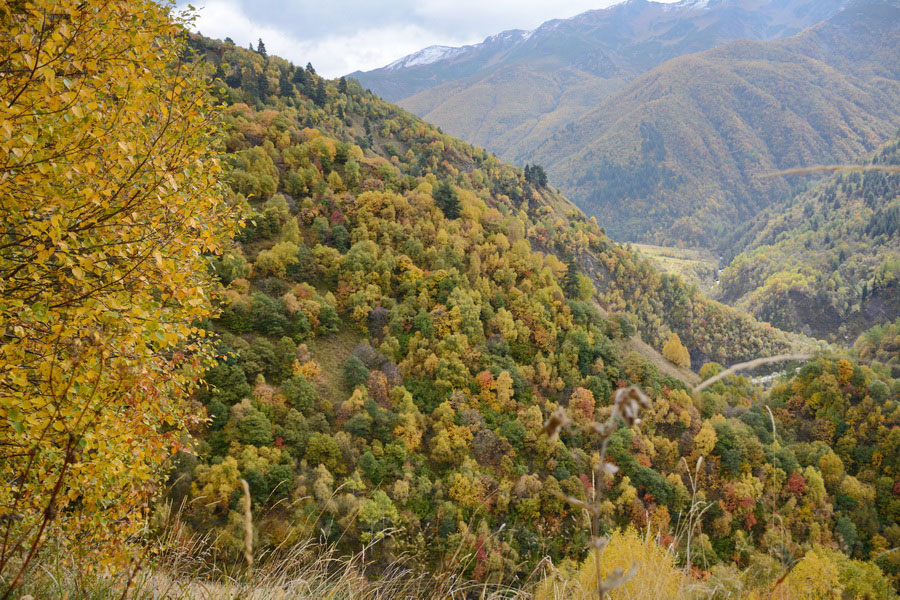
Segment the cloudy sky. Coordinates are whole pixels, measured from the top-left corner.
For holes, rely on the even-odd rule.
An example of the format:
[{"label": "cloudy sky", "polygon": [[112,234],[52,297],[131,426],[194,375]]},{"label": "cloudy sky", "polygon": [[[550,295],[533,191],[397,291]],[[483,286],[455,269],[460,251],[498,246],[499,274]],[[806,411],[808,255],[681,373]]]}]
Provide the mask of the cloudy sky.
[{"label": "cloudy sky", "polygon": [[[262,37],[268,51],[303,65],[310,61],[319,73],[327,77],[336,77],[358,70],[377,68],[424,47],[437,44],[455,46],[479,42],[489,35],[508,29],[532,29],[549,19],[570,17],[587,10],[609,6],[621,0],[201,0],[192,0],[191,4],[199,10],[197,30],[210,37],[222,39],[229,37],[244,47]],[[178,0],[179,7],[184,7],[188,2]]]}]

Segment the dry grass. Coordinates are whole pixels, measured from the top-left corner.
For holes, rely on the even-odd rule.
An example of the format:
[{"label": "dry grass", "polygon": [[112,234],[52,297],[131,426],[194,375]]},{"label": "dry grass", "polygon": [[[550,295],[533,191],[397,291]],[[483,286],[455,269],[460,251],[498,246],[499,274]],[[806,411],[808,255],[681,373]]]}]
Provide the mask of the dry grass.
[{"label": "dry grass", "polygon": [[[127,576],[98,577],[48,564],[40,564],[14,598],[81,600],[444,600],[560,600],[597,598],[595,562],[591,556],[575,571],[548,566],[548,577],[518,589],[470,581],[457,577],[436,577],[415,572],[398,565],[374,575],[368,572],[359,555],[347,558],[308,544],[296,548],[277,561],[270,561],[258,567],[251,578],[229,577],[197,569],[198,559],[188,556],[170,557],[138,572],[128,584]],[[698,599],[709,597],[704,587],[701,591],[677,566],[671,551],[662,548],[652,539],[630,531],[615,534],[603,554],[602,577],[609,577],[616,568],[627,568],[636,560],[640,566],[636,576],[608,596],[611,600]]]},{"label": "dry grass", "polygon": [[439,599],[523,600],[530,597],[520,590],[468,581],[455,577],[436,577],[414,572],[400,564],[374,574],[369,572],[361,557],[364,553],[348,557],[310,543],[297,546],[277,559],[261,560],[251,575],[240,577],[224,575],[216,566],[204,564],[206,553],[202,545],[198,543],[175,554],[170,554],[138,572],[129,582],[127,574],[110,577],[95,576],[58,564],[43,563],[31,572],[31,577],[13,598],[31,597],[35,599],[96,600],[341,600],[371,600],[394,599],[424,600]]},{"label": "dry grass", "polygon": [[[641,411],[649,409],[652,405],[648,396],[637,386],[617,389],[612,396],[611,412],[604,422],[591,421],[582,428],[600,440],[600,449],[596,461],[591,464],[591,479],[594,483],[586,501],[557,492],[558,497],[573,507],[583,510],[589,517],[591,525],[591,538],[590,546],[593,571],[590,578],[586,577],[585,582],[593,580],[593,591],[589,592],[601,600],[611,591],[620,588],[633,578],[640,568],[637,562],[633,562],[629,569],[625,566],[609,569],[604,573],[603,560],[610,538],[600,534],[601,525],[600,520],[602,503],[605,498],[608,478],[618,472],[618,467],[607,462],[606,458],[609,441],[622,422],[629,427],[639,424]],[[559,432],[574,424],[561,406],[553,413],[545,424],[543,432],[551,440],[558,439]]]},{"label": "dry grass", "polygon": [[351,325],[345,324],[338,332],[314,339],[307,343],[312,358],[321,366],[321,380],[315,383],[317,390],[321,398],[333,399],[345,397],[346,393],[342,376],[344,363],[351,354],[354,348],[365,338]]}]

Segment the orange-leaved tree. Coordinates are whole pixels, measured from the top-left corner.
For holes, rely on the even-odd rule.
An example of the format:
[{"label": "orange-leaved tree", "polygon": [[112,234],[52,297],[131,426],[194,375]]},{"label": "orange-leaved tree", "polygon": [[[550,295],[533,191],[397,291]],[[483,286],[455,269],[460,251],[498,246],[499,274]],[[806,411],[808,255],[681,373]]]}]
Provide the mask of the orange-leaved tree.
[{"label": "orange-leaved tree", "polygon": [[206,81],[181,55],[187,15],[174,15],[174,6],[143,0],[33,0],[8,2],[0,7],[0,400],[0,575],[9,595],[42,545],[53,542],[62,556],[92,556],[92,564],[103,565],[126,556],[127,542],[139,529],[165,463],[183,436],[191,415],[185,402],[210,354],[197,323],[213,313],[213,284],[205,258],[222,250],[238,222],[219,184],[221,169],[216,154],[220,116],[210,101]]}]

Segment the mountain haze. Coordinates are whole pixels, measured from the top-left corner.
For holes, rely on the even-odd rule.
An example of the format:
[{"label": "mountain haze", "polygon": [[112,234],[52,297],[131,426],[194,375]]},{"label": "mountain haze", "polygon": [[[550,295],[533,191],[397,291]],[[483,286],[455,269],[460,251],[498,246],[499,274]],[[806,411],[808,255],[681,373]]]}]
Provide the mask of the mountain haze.
[{"label": "mountain haze", "polygon": [[[400,103],[422,91],[471,77],[463,86],[472,87],[509,69],[514,72],[524,69],[537,76],[548,67],[564,69],[577,76],[592,76],[608,80],[627,80],[673,57],[708,49],[727,41],[743,38],[766,40],[792,35],[834,14],[847,0],[687,0],[672,5],[644,0],[629,0],[608,8],[588,11],[569,19],[550,20],[533,31],[509,30],[488,37],[481,43],[457,48],[433,46],[402,58],[382,68],[366,72],[357,71],[349,75],[387,100]],[[411,101],[411,107],[430,107],[428,111],[436,109],[441,93]]]}]

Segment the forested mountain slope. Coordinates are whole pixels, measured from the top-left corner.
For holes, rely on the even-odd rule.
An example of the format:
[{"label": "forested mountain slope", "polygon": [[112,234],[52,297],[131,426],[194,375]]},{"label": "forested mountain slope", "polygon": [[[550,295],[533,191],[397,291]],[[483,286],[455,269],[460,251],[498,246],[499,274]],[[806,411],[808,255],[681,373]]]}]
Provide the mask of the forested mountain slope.
[{"label": "forested mountain slope", "polygon": [[764,179],[759,176],[785,168],[851,160],[883,143],[900,126],[900,1],[858,3],[820,25],[789,39],[765,43],[741,41],[665,63],[600,103],[598,107],[520,158],[546,165],[552,179],[584,209],[602,220],[615,239],[644,239],[728,249],[731,230],[773,202],[789,196],[789,184],[783,179]]},{"label": "forested mountain slope", "polygon": [[[691,507],[684,464],[702,462],[704,497],[714,503],[691,547],[707,571],[740,582],[739,568],[753,562],[777,574],[776,543],[799,556],[814,543],[845,544],[848,551],[865,560],[883,543],[896,543],[889,477],[897,465],[888,432],[896,423],[895,383],[882,373],[844,361],[819,359],[769,401],[781,425],[774,439],[758,388],[734,377],[693,398],[679,378],[663,375],[626,341],[635,325],[654,345],[676,329],[694,351],[727,360],[782,350],[786,337],[738,312],[702,298],[675,278],[662,276],[644,260],[609,241],[599,227],[539,180],[437,130],[347,81],[329,82],[279,59],[195,36],[190,44],[217,68],[228,117],[232,191],[244,197],[253,217],[230,253],[212,265],[225,287],[222,313],[209,327],[218,334],[222,363],[207,373],[208,388],[198,398],[211,420],[194,433],[202,441],[193,453],[180,453],[171,480],[173,501],[185,501],[184,518],[194,531],[211,532],[221,557],[239,557],[244,533],[237,507],[241,477],[250,483],[257,548],[267,549],[313,537],[353,552],[365,544],[370,565],[391,565],[402,556],[417,568],[440,569],[485,581],[521,581],[541,558],[581,557],[588,537],[582,511],[560,501],[558,494],[584,499],[593,484],[584,470],[597,439],[566,429],[559,442],[541,434],[545,418],[561,405],[580,423],[606,413],[611,391],[630,382],[641,385],[654,399],[639,436],[624,428],[612,438],[609,453],[621,470],[610,478],[603,527],[650,524],[665,536]],[[863,405],[866,426],[835,430],[837,422],[853,421]],[[828,444],[853,434],[860,442],[831,453]],[[775,533],[788,520],[792,538]],[[817,527],[796,515],[816,513]],[[822,386],[837,393],[821,403]],[[704,377],[722,368],[709,364]]]},{"label": "forested mountain slope", "polygon": [[[874,325],[893,322],[900,313],[900,174],[875,171],[835,175],[796,197],[768,208],[738,246],[745,248],[722,273],[719,293],[722,299],[784,329],[804,332],[821,338],[832,337],[849,344],[863,331]],[[880,165],[900,165],[900,139],[899,135],[875,154],[872,163]]]},{"label": "forested mountain slope", "polygon": [[[466,214],[466,189],[486,202],[485,214],[475,211],[470,218],[497,220],[500,225],[488,225],[513,242],[520,240],[556,261],[553,272],[574,279],[578,274],[593,278],[599,303],[627,331],[637,328],[647,342],[659,349],[671,331],[678,333],[695,355],[727,363],[786,347],[787,341],[782,333],[753,321],[740,312],[706,299],[676,278],[660,274],[648,260],[613,243],[593,219],[589,219],[557,191],[540,182],[540,177],[502,163],[490,154],[441,133],[419,119],[360,90],[352,80],[329,85],[311,71],[286,66],[274,58],[263,67],[238,64],[226,72],[220,64],[219,73],[227,86],[237,86],[255,99],[274,102],[293,86],[308,92],[309,111],[283,117],[264,127],[314,127],[343,145],[337,159],[326,158],[316,177],[309,166],[300,171],[278,154],[272,167],[255,159],[241,159],[238,164],[236,189],[249,197],[268,198],[277,191],[287,199],[309,195],[316,198],[330,189],[327,177],[341,176],[336,167],[349,161],[357,189],[338,183],[338,191],[367,191],[366,182],[377,187],[384,178],[402,194],[415,190],[427,174],[435,175],[432,194],[461,195],[461,210]],[[691,325],[701,319],[711,319],[720,325],[698,333]],[[434,187],[445,182],[462,188],[455,192],[439,191]],[[249,141],[257,145],[264,141],[258,134]],[[257,175],[245,176],[264,167],[264,175]],[[266,182],[263,190],[256,187],[258,181]],[[352,161],[342,155],[353,151]],[[262,118],[275,119],[271,111]],[[471,260],[485,260],[476,254]],[[287,166],[288,170],[270,181]],[[570,268],[563,263],[579,263]]]},{"label": "forested mountain slope", "polygon": [[[860,0],[854,3],[725,1],[708,3],[682,2],[671,6],[636,0],[566,20],[550,22],[532,32],[510,31],[471,47],[428,51],[367,74],[354,73],[366,85],[401,98],[409,87],[436,86],[400,101],[401,105],[469,141],[481,145],[518,164],[536,162],[546,166],[552,181],[590,215],[598,216],[614,239],[682,243],[727,251],[732,225],[755,215],[762,207],[791,193],[785,180],[759,180],[760,173],[792,166],[852,159],[884,142],[897,128],[900,4],[895,0]],[[829,21],[790,39],[776,40],[823,21]]]}]

